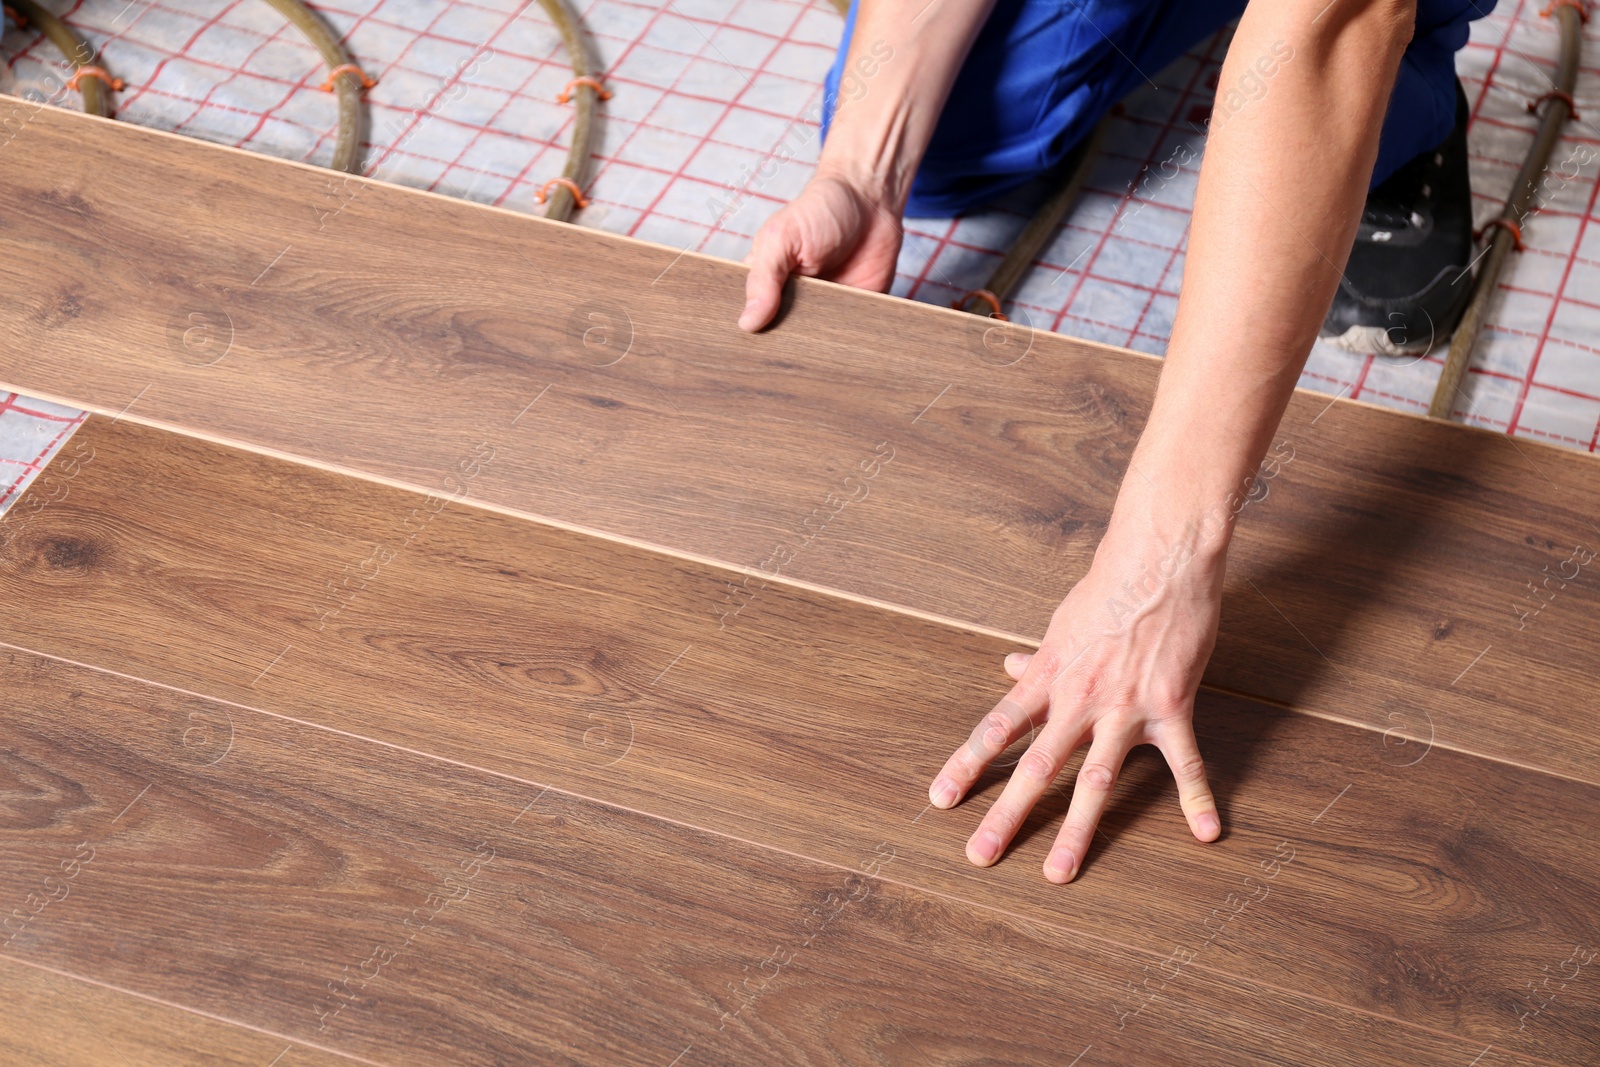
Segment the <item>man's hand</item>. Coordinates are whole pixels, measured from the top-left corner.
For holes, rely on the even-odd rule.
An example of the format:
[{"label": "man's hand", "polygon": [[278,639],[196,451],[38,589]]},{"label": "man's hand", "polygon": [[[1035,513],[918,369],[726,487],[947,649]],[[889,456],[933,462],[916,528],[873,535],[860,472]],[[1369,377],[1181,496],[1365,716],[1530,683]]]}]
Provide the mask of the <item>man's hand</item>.
[{"label": "man's hand", "polygon": [[1044,868],[1051,881],[1067,882],[1080,867],[1118,771],[1132,745],[1154,743],[1177,775],[1183,807],[1196,838],[1213,841],[1221,832],[1191,727],[1193,697],[1215,640],[1226,545],[1333,295],[1356,232],[1391,87],[1415,21],[1415,0],[1284,0],[1245,8],[1220,75],[1222,85],[1235,85],[1258,58],[1292,47],[1295,61],[1281,66],[1265,93],[1210,132],[1196,195],[1181,293],[1157,393],[1094,564],[1056,612],[1039,651],[1021,670],[1018,683],[951,758],[929,791],[934,805],[954,805],[1002,750],[1037,725],[1041,731],[966,848],[973,863],[992,864],[1076,748],[1089,744],[1060,836]]},{"label": "man's hand", "polygon": [[810,181],[798,198],[769,218],[758,231],[748,257],[747,301],[737,325],[753,333],[768,324],[777,312],[784,283],[791,273],[819,277],[860,288],[886,292],[892,280],[903,233],[896,220],[897,209],[853,182],[820,173]]},{"label": "man's hand", "polygon": [[1044,867],[1045,877],[1060,884],[1071,880],[1080,869],[1125,757],[1136,744],[1155,744],[1177,777],[1181,804],[1195,838],[1210,842],[1220,837],[1220,823],[1192,727],[1194,698],[1217,634],[1223,569],[1220,560],[1200,550],[1133,546],[1113,530],[1097,552],[1093,566],[1056,610],[1038,653],[1009,655],[1004,666],[1016,683],[947,762],[929,790],[932,804],[945,809],[959,802],[983,772],[1008,746],[1040,727],[1004,789],[967,843],[967,857],[983,867],[996,862],[1077,748],[1089,746],[1073,788],[1069,810]]},{"label": "man's hand", "polygon": [[745,305],[738,326],[753,333],[767,325],[777,313],[783,284],[791,272],[818,277],[861,288],[885,292],[890,286],[902,236],[900,225],[913,178],[965,56],[986,19],[993,0],[944,0],[936,17],[926,18],[929,0],[863,0],[859,4],[835,108],[815,174],[800,196],[761,226],[746,260],[750,267]]}]

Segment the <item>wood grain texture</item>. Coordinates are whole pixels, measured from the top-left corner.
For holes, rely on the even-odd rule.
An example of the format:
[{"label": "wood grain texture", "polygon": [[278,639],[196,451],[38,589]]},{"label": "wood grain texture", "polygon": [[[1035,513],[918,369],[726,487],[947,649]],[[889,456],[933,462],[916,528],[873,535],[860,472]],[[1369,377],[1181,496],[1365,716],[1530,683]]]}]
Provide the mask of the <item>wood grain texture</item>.
[{"label": "wood grain texture", "polygon": [[[0,381],[7,387],[441,491],[461,485],[460,466],[485,444],[496,458],[463,490],[484,503],[649,541],[787,580],[807,582],[1034,639],[1060,598],[1087,566],[1152,396],[1157,359],[802,279],[780,327],[756,338],[735,330],[743,269],[716,260],[47,109],[32,120],[0,163],[0,277],[16,311],[0,323]],[[1282,428],[1283,464],[1241,519],[1210,686],[1597,782],[1600,765],[1589,681],[1600,669],[1600,602],[1593,570],[1567,561],[1600,542],[1588,504],[1600,490],[1594,457],[1299,393]],[[1432,701],[1450,691],[1447,715]]]},{"label": "wood grain texture", "polygon": [[[5,1020],[0,1029],[0,1064],[33,1067],[88,1067],[107,1063],[128,1067],[265,1067],[352,1067],[362,1061],[314,1049],[111,988],[105,985],[0,957],[0,1002],[4,1003]],[[5,846],[8,855],[16,853],[15,827],[10,827]],[[58,838],[50,847],[62,847]]]},{"label": "wood grain texture", "polygon": [[[0,550],[0,621],[9,642],[822,860],[850,867],[886,839],[897,855],[892,879],[1083,938],[1162,955],[1204,942],[1207,966],[1277,988],[1561,1062],[1600,1039],[1600,1012],[1572,1010],[1515,1035],[1524,984],[1600,941],[1595,912],[1600,797],[1595,787],[1232,698],[1206,694],[1197,719],[1229,834],[1218,846],[1195,845],[1178,815],[1169,775],[1154,756],[1135,756],[1085,875],[1066,891],[1043,882],[1038,869],[1068,797],[1053,791],[1003,863],[987,872],[968,866],[960,849],[1002,778],[954,813],[924,811],[926,781],[1003,688],[998,639],[776,584],[755,592],[735,619],[720,617],[728,571],[137,426],[94,418],[82,429],[76,477]],[[1274,864],[1281,847],[1295,854],[1268,907],[1225,920]]]},{"label": "wood grain texture", "polygon": [[[1094,1067],[1172,1060],[1192,1065],[1347,1065],[1356,1049],[1363,1064],[1456,1067],[1480,1051],[1475,1043],[1234,979],[1211,969],[1204,950],[1184,963],[1055,930],[894,883],[900,858],[882,845],[835,867],[262,714],[26,654],[0,656],[8,713],[0,723],[0,754],[16,788],[6,791],[0,890],[14,895],[54,868],[40,860],[96,843],[69,896],[40,915],[8,951],[384,1063],[537,1064],[1066,1064]],[[1160,998],[1134,1015],[1129,991],[1165,969]],[[1508,1053],[1494,1062],[1527,1066],[1539,1061]]]}]

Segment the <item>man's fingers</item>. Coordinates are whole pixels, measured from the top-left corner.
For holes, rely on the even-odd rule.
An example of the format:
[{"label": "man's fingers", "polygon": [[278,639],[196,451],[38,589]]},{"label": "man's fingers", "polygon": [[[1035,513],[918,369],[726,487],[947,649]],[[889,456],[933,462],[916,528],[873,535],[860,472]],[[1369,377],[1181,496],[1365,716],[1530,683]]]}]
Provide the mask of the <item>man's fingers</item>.
[{"label": "man's fingers", "polygon": [[1081,868],[1095,830],[1109,802],[1113,787],[1126,756],[1133,746],[1134,738],[1125,732],[1113,732],[1106,721],[1102,720],[1077,776],[1066,818],[1044,866],[1045,877],[1054,882],[1063,883],[1071,880]]},{"label": "man's fingers", "polygon": [[757,331],[769,324],[778,310],[783,286],[798,261],[798,256],[792,236],[779,218],[768,223],[773,228],[759,234],[750,254],[746,290],[746,302],[738,321],[739,328],[749,332]]},{"label": "man's fingers", "polygon": [[1032,686],[1019,683],[977,724],[969,738],[948,760],[929,788],[930,803],[939,808],[949,808],[960,800],[986,767],[1012,743],[1043,719],[1048,706],[1048,690],[1043,686]]},{"label": "man's fingers", "polygon": [[966,851],[970,861],[983,867],[995,862],[1009,845],[1029,813],[1054,781],[1072,752],[1082,743],[1085,729],[1081,722],[1068,723],[1065,717],[1050,720],[1021,759],[1007,785],[969,840]]},{"label": "man's fingers", "polygon": [[1004,659],[1004,670],[1013,681],[1020,681],[1026,671],[1028,664],[1032,658],[1032,653],[1009,653]]},{"label": "man's fingers", "polygon": [[1194,835],[1200,842],[1216,841],[1221,835],[1220,819],[1217,806],[1208,784],[1203,763],[1191,722],[1166,723],[1156,743],[1177,780],[1182,809]]},{"label": "man's fingers", "polygon": [[[1049,687],[1054,680],[1058,660],[1050,656],[1024,655],[1028,657],[1020,666],[1016,685],[976,727],[966,743],[952,755],[929,788],[930,802],[936,807],[949,808],[958,802],[990,763],[1028,730],[1043,722],[1049,709]],[[1006,658],[1007,673],[1013,669],[1014,655]]]}]

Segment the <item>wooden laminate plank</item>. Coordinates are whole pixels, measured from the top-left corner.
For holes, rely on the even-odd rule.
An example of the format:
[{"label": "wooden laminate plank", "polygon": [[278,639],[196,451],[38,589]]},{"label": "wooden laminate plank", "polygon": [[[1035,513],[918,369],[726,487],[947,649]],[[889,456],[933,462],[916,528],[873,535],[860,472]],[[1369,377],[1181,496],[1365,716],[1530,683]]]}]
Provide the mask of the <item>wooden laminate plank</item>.
[{"label": "wooden laminate plank", "polygon": [[[1034,639],[1060,598],[1087,566],[1153,394],[1157,359],[802,279],[780,328],[753,338],[735,329],[743,269],[717,260],[44,108],[0,160],[0,279],[14,310],[0,322],[0,383],[45,396],[619,534],[748,568],[752,582],[803,581]],[[1208,685],[1596,782],[1600,758],[1590,681],[1600,670],[1600,596],[1587,557],[1600,543],[1589,504],[1600,494],[1600,467],[1592,457],[1302,393],[1292,400],[1263,498],[1244,512]],[[707,610],[737,611],[741,595]],[[1432,705],[1448,689],[1448,715]]]},{"label": "wooden laminate plank", "polygon": [[[348,1067],[363,1062],[211,1018],[55,970],[5,957],[0,949],[0,1003],[4,1004],[5,1021],[0,1026],[0,1064],[34,1067],[85,1067],[109,1063],[125,1067],[264,1067]],[[0,837],[8,856],[22,853],[16,826],[9,826]],[[76,843],[65,844],[58,833],[46,846],[54,853],[73,857]],[[23,880],[6,878],[20,887]]]},{"label": "wooden laminate plank", "polygon": [[[1165,956],[1175,945],[1206,941],[1209,965],[1248,980],[1560,1061],[1600,1039],[1600,1013],[1572,1011],[1531,1032],[1503,1036],[1525,982],[1600,940],[1593,905],[1600,879],[1591,845],[1600,824],[1596,787],[1215,694],[1203,696],[1198,725],[1229,833],[1216,847],[1192,842],[1159,759],[1136,754],[1085,874],[1067,890],[1044,883],[1038,869],[1067,797],[1053,791],[1000,866],[982,871],[967,865],[961,848],[1000,779],[953,813],[925,809],[926,781],[1004,687],[997,667],[1006,643],[978,633],[778,585],[760,591],[728,627],[706,608],[727,595],[728,571],[121,422],[92,419],[80,433],[77,474],[0,549],[0,623],[12,643],[631,808],[845,866],[889,838],[897,854],[893,879],[1085,937]],[[1275,907],[1211,939],[1216,908],[1234,908],[1282,849],[1294,853],[1293,878],[1274,891]]]},{"label": "wooden laminate plank", "polygon": [[[33,919],[6,951],[385,1063],[538,1064],[1028,1064],[1129,1065],[1169,1059],[1195,1065],[1460,1065],[1481,1051],[1476,1043],[1237,980],[1209,969],[1205,945],[1178,960],[1084,939],[893,883],[900,859],[885,841],[843,866],[830,866],[281,719],[16,652],[0,659],[9,712],[0,722],[0,751],[15,787],[6,792],[0,888],[16,894],[88,839],[95,843],[68,896]],[[1577,999],[1546,1009],[1551,1020],[1586,1006]],[[1263,883],[1275,889],[1291,880],[1288,869]],[[1161,999],[1128,1000],[1147,984]],[[1512,1053],[1495,1063],[1535,1063]],[[1255,907],[1275,908],[1271,890]]]}]

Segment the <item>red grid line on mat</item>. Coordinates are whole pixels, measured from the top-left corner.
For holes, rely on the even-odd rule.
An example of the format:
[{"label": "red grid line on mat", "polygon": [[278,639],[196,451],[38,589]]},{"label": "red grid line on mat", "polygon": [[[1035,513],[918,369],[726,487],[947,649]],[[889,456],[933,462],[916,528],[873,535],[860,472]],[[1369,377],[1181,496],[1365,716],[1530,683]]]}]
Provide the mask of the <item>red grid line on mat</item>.
[{"label": "red grid line on mat", "polygon": [[[1177,128],[1178,116],[1193,95],[1203,72],[1214,63],[1216,50],[1221,41],[1231,35],[1225,30],[1212,35],[1200,60],[1183,89],[1177,92],[1173,102],[1172,110],[1160,134],[1154,139],[1141,167],[1137,181],[1141,180],[1157,162],[1157,157],[1171,133]],[[1134,190],[1130,189],[1122,198],[1084,266],[1083,270],[1066,298],[1060,313],[1052,323],[1051,330],[1057,330],[1072,308],[1088,275],[1124,215]],[[1136,335],[1148,310],[1148,303],[1145,312],[1141,313],[1134,331]]]},{"label": "red grid line on mat", "polygon": [[918,235],[928,237],[935,241],[935,247],[927,256],[907,293],[907,298],[916,299],[921,288],[926,282],[929,274],[935,267],[936,261],[952,243],[954,233],[960,221],[952,218],[944,234],[936,236],[922,234]]},{"label": "red grid line on mat", "polygon": [[[223,66],[188,54],[188,50],[211,26],[218,25],[245,0],[233,0],[193,33],[180,49],[159,62],[150,76],[139,84],[130,85],[127,92],[114,97],[115,111],[127,111],[136,107],[139,100],[146,96],[157,96],[196,105],[191,117],[178,123],[172,128],[180,130],[209,108],[238,114],[257,115],[262,113],[215,102],[210,97],[224,83],[218,82],[200,101],[154,88],[154,83],[163,69],[174,59],[182,57],[188,63],[211,68],[227,74],[240,74],[247,59],[235,67]],[[52,47],[42,38],[36,38],[8,61],[13,67],[19,59],[28,58],[43,63],[51,62],[45,56]],[[137,19],[109,38],[87,33],[104,55],[107,42],[114,42],[126,36],[137,23]],[[257,80],[279,82],[290,89],[284,96],[285,101],[291,96],[295,83],[254,73]],[[175,11],[151,1],[141,8],[140,18],[149,10]],[[72,8],[62,17],[67,20],[82,7],[86,0],[76,0]],[[247,135],[236,142],[242,147],[252,138]],[[275,37],[263,35],[263,46]],[[312,132],[316,131],[299,123],[290,123]],[[108,60],[114,72],[115,63]]]},{"label": "red grid line on mat", "polygon": [[[1078,275],[1074,286],[1060,308],[1049,308],[1016,299],[1007,302],[1014,306],[1040,311],[1039,321],[1052,318],[1050,329],[1059,333],[1062,322],[1069,318],[1120,331],[1127,328],[1122,324],[1112,324],[1069,312],[1085,280],[1096,280],[1145,292],[1151,296],[1128,338],[1143,336],[1162,341],[1166,338],[1142,332],[1143,321],[1156,295],[1175,296],[1172,292],[1093,273],[1092,266],[1116,229],[1129,203],[1156,208],[1187,216],[1188,209],[1139,196],[1142,175],[1152,165],[1167,136],[1175,129],[1179,114],[1194,91],[1195,83],[1208,64],[1213,64],[1216,46],[1230,35],[1225,29],[1209,38],[1202,53],[1189,52],[1184,55],[1197,65],[1184,89],[1162,89],[1175,94],[1172,111],[1164,122],[1130,114],[1118,114],[1116,121],[1155,127],[1159,130],[1149,153],[1142,157],[1104,151],[1102,157],[1143,163],[1138,178],[1126,189],[1111,191],[1086,183],[1084,191],[1119,200],[1111,220],[1104,229],[1087,227],[1067,219],[1060,228],[1098,234],[1099,241]],[[907,226],[906,233],[934,242],[934,247],[907,289],[906,297],[916,300],[937,260],[950,248],[997,254],[997,250],[959,241],[954,236],[960,220],[953,220],[942,235]],[[1034,259],[1032,268],[1063,276],[1073,269],[1042,258]],[[1134,238],[1118,238],[1173,253],[1168,267],[1184,245],[1166,246]],[[946,279],[947,287],[960,290],[964,287]],[[1179,168],[1194,174],[1198,168]]]},{"label": "red grid line on mat", "polygon": [[[1548,342],[1566,288],[1570,280],[1576,253],[1593,214],[1600,194],[1600,180],[1590,192],[1587,210],[1579,222],[1573,241],[1573,255],[1568,258],[1548,314],[1520,391],[1506,433],[1514,433],[1522,415],[1529,391],[1534,382],[1541,357]],[[1593,436],[1600,436],[1600,422],[1597,426]],[[1589,347],[1572,342],[1563,342],[1581,348]]]},{"label": "red grid line on mat", "polygon": [[[1527,0],[1518,0],[1517,7],[1505,22],[1505,28],[1498,43],[1492,47],[1478,43],[1478,48],[1492,48],[1493,55],[1476,98],[1472,101],[1468,121],[1468,130],[1479,120],[1483,105],[1489,94],[1495,73],[1498,69],[1522,11]],[[1355,380],[1351,385],[1348,395],[1351,399],[1360,399],[1377,356],[1370,354],[1364,360]],[[1442,369],[1442,359],[1430,355],[1425,361],[1431,364],[1437,362]]]},{"label": "red grid line on mat", "polygon": [[[240,5],[241,0],[235,0],[226,10],[217,13],[191,34],[179,52],[162,61],[149,79],[121,102],[124,108],[136,103],[139,97],[147,94],[162,95],[196,105],[195,115],[209,107],[256,115],[261,119],[256,128],[238,140],[241,145],[252,140],[264,122],[270,119],[291,124],[315,133],[320,131],[275,114],[297,91],[307,90],[309,82],[322,73],[318,62],[310,65],[305,76],[293,81],[267,73],[249,71],[251,78],[283,85],[287,92],[278,105],[258,112],[251,112],[214,102],[213,95],[226,81],[214,85],[199,101],[149,87],[170,59],[180,56],[187,62],[231,75],[244,72],[256,53],[272,41],[285,37],[287,24],[270,34],[263,34],[251,27],[229,27],[237,31],[261,38],[261,44],[238,64],[227,66],[188,53],[188,49],[212,26],[218,24]],[[394,61],[375,69],[385,72],[397,69],[427,77],[429,73],[406,65],[404,61],[411,48],[425,39],[461,45],[481,51],[498,40],[502,34],[529,6],[525,5],[484,41],[476,42],[438,32],[437,26],[445,20],[446,9],[442,8],[432,24],[413,39],[412,45]],[[772,38],[776,47],[793,42],[788,34],[769,34],[746,25],[701,18],[665,7],[650,8],[645,5],[626,4],[624,0],[612,0],[612,2],[654,11],[656,17],[668,12],[675,18],[712,28],[727,27]],[[459,71],[439,86],[432,97],[414,109],[413,121],[395,139],[404,142],[424,117],[486,132],[493,125],[472,127],[443,115],[428,115],[431,106],[456,83]],[[342,38],[358,59],[359,28],[364,24],[382,25],[399,30],[407,30],[403,26],[377,17],[369,12],[340,12],[355,17],[356,22]],[[507,58],[542,65],[553,65],[565,69],[567,64],[564,57],[558,55],[534,56],[497,46],[494,52]],[[368,147],[376,149],[381,153],[375,161],[369,157],[368,171],[374,170],[391,156],[395,150],[391,145],[369,143]],[[787,119],[791,117],[740,101],[736,104],[741,109],[778,119]],[[726,101],[684,91],[675,87],[668,93],[723,106]],[[625,50],[610,66],[617,66],[631,49],[648,38],[648,25],[643,35],[625,42]],[[691,58],[706,59],[703,48],[698,53],[687,53],[652,43],[651,47],[660,51]],[[422,154],[418,157],[450,166],[460,166],[464,155],[470,150],[470,144],[461,156],[450,160]],[[526,79],[523,89],[511,91],[501,111],[514,105],[520,99],[531,99],[525,91]],[[176,14],[187,14],[177,9],[151,0],[140,11],[156,10]],[[624,76],[608,75],[608,81],[614,85],[633,85],[650,88],[647,83],[632,81]],[[530,142],[545,147],[557,147],[564,139],[565,127],[549,140]],[[758,65],[756,71],[767,77],[798,81],[785,73],[766,70]],[[741,148],[746,146],[707,135],[705,141]],[[331,129],[323,128],[317,146],[325,142],[332,134]],[[128,34],[132,28],[132,24],[112,37],[113,41]],[[808,5],[799,4],[796,21],[805,14]],[[458,4],[452,6],[468,6],[487,11],[491,9],[469,4]],[[678,171],[661,169],[660,174],[677,175]],[[613,40],[624,40],[602,34],[594,36]],[[183,120],[176,128],[187,125],[190,120]],[[777,202],[775,197],[762,197]],[[643,166],[630,162],[629,166]]]},{"label": "red grid line on mat", "polygon": [[[187,58],[188,51],[196,44],[206,31],[218,24],[238,7],[243,0],[230,0],[189,37],[174,55],[159,62],[146,84],[153,83],[172,60],[181,56]],[[144,86],[136,85],[131,87],[132,91],[118,101],[119,107],[129,107],[136,103],[145,90]],[[75,13],[85,0],[76,0],[73,11]]]},{"label": "red grid line on mat", "polygon": [[[573,119],[577,114],[568,116],[552,137],[548,139],[539,150],[538,155],[530,155],[528,162],[522,169],[515,174],[506,185],[506,190],[498,197],[494,198],[494,205],[499,206],[503,205],[518,186],[522,186],[523,182],[530,181],[528,175],[544,156],[548,150],[555,146],[572,135],[568,133],[573,127]],[[656,22],[667,9],[665,4],[660,8],[656,8],[656,13],[651,14],[650,22],[646,22],[645,27],[639,35],[629,42],[622,49],[622,53],[605,65],[602,75],[607,85],[619,86],[620,85],[633,85],[637,88],[654,88],[654,86],[647,86],[642,82],[630,82],[625,78],[617,77],[610,72],[617,67],[622,66],[622,62],[634,51],[634,46],[643,42]],[[634,130],[630,131],[629,136],[614,150],[614,154],[621,154],[622,150],[627,146],[627,142],[631,141],[645,123],[640,122],[635,123]],[[606,166],[610,165],[610,159],[600,165],[600,169],[589,180],[590,187],[594,186],[603,171],[605,171]],[[535,59],[542,67],[553,60],[545,57],[544,59]],[[513,94],[506,102],[506,107],[509,107],[517,98],[518,94]],[[522,84],[524,89],[538,73],[538,69],[533,75],[528,75],[528,80]],[[646,168],[646,170],[658,170],[658,168]],[[661,51],[676,51],[663,48]],[[667,173],[666,169],[658,172],[661,173]],[[481,132],[478,136],[482,136]]]},{"label": "red grid line on mat", "polygon": [[[1587,211],[1580,218],[1562,274],[1562,279],[1553,299],[1542,330],[1537,339],[1532,357],[1521,379],[1512,411],[1505,428],[1507,435],[1516,433],[1532,388],[1541,356],[1548,342],[1584,231],[1595,206],[1595,193],[1600,192],[1600,180],[1591,192]],[[1491,91],[1494,80],[1508,50],[1516,51],[1521,59],[1536,63],[1534,59],[1510,47],[1511,39],[1524,14],[1527,0],[1518,0],[1516,7],[1506,21],[1504,31],[1492,49],[1492,57],[1473,106],[1470,123],[1486,122],[1504,128],[1515,128],[1501,121],[1482,114],[1482,108]],[[1575,444],[1583,444],[1593,453],[1595,439],[1600,436],[1600,422],[1588,443],[1572,439]],[[1490,323],[1487,327],[1515,335],[1526,333]],[[1473,405],[1469,403],[1467,412],[1461,412],[1459,405],[1452,405],[1452,415],[1472,414]],[[1557,217],[1571,214],[1545,208],[1540,213]],[[1570,127],[1563,132],[1566,139],[1589,140],[1580,136],[1574,138]],[[1556,436],[1528,427],[1527,431],[1546,437]],[[1468,375],[1481,375],[1481,369],[1468,367]],[[1489,47],[1479,42],[1468,42],[1479,50]],[[1475,191],[1475,200],[1482,195]]]},{"label": "red grid line on mat", "polygon": [[39,449],[31,460],[21,460],[8,457],[1,457],[6,462],[23,468],[17,475],[0,493],[0,509],[9,504],[31,477],[41,471],[54,450],[86,417],[82,412],[74,416],[65,416],[24,407],[18,401],[24,399],[18,393],[9,393],[0,404],[0,420],[9,412],[48,422],[57,422],[62,424],[57,433]]},{"label": "red grid line on mat", "polygon": [[[410,120],[396,136],[394,145],[383,146],[376,159],[369,159],[366,173],[373,173],[393,156],[412,136],[424,121],[436,117],[433,112],[445,94],[459,83],[466,67],[458,65],[445,81],[439,85],[421,107],[413,111]],[[474,47],[473,59],[482,55],[495,39],[518,20],[534,0],[522,0],[521,5],[481,44]],[[433,36],[433,28],[446,13],[443,6],[424,34]],[[420,34],[401,54],[397,63],[405,58],[424,36]],[[461,159],[460,154],[453,165]]]},{"label": "red grid line on mat", "polygon": [[[601,157],[601,166],[590,184],[598,184],[613,162],[617,161],[641,131],[651,129],[667,130],[667,127],[652,127],[650,121],[666,97],[674,95],[717,105],[722,109],[720,116],[701,137],[679,165],[671,169],[658,167],[633,159],[627,161],[627,166],[666,175],[669,179],[628,232],[633,233],[652,215],[665,218],[674,218],[659,210],[660,202],[671,188],[671,184],[684,178],[684,173],[707,144],[716,144],[734,148],[749,147],[715,136],[721,121],[736,109],[778,119],[788,119],[788,116],[746,103],[743,89],[730,101],[685,91],[680,84],[690,68],[687,64],[657,102],[642,118],[632,122],[632,128],[626,138],[607,156]],[[700,18],[663,7],[655,8],[650,21],[640,35],[627,43],[622,52],[608,66],[613,69],[623,64],[636,46],[648,40],[650,30],[664,13],[699,27],[705,42],[695,53],[689,53],[653,44],[652,49],[697,61],[716,61],[706,54],[707,47],[716,52],[710,38],[722,27],[751,33],[744,24]],[[805,43],[791,41],[792,31],[808,10],[808,5],[798,3],[789,29],[781,34],[756,34],[773,40],[769,56],[787,43]],[[524,182],[529,180],[529,172],[542,161],[542,152],[530,155],[529,161],[512,180],[495,203],[502,203]],[[571,121],[570,114],[555,135],[541,142],[544,149],[554,148],[566,140]],[[489,124],[526,94],[525,90],[534,75],[530,75],[520,90],[512,92]],[[654,90],[658,88],[620,75],[607,74],[608,83],[614,86],[634,85]],[[476,142],[476,137],[448,167],[477,172],[475,168],[463,166],[463,160]],[[552,57],[526,57],[536,64],[566,66],[565,60]],[[742,195],[778,204],[780,200],[757,190],[748,190]],[[753,69],[756,74],[796,81],[779,72],[766,71],[763,64]],[[696,226],[706,225],[694,220],[680,220]],[[711,227],[714,234],[720,224],[720,219]],[[737,5],[730,12],[730,16],[739,9]],[[479,137],[487,130],[479,128]]]},{"label": "red grid line on mat", "polygon": [[[265,113],[252,131],[246,136],[245,141],[251,140],[263,129],[269,120],[283,121],[276,114],[279,109],[285,105],[294,94],[306,90],[307,82],[323,73],[321,61],[296,83],[290,94],[286,95],[277,105]],[[359,32],[363,22],[370,16],[370,11],[358,14],[352,27],[341,36],[341,41],[353,58],[357,58],[359,66],[359,51],[352,47],[352,38],[359,40]],[[324,129],[308,155],[314,155],[329,138],[336,135],[331,127]],[[373,173],[370,168],[367,173]]]},{"label": "red grid line on mat", "polygon": [[[641,130],[649,128],[649,120],[659,111],[660,103],[659,99],[632,129],[615,150],[611,157],[602,162],[595,174],[593,181],[597,184],[614,163],[633,142]],[[628,60],[638,45],[644,42],[663,14],[668,13],[668,6],[664,4],[652,14],[643,30],[607,68],[619,67]],[[711,34],[701,32],[707,41],[696,52],[663,92],[661,100],[674,93],[692,64],[702,58],[706,45],[710,43]],[[682,169],[704,145],[703,141],[688,154],[669,180],[669,184],[681,177]],[[639,226],[650,213],[648,206],[627,232],[631,235],[636,233]],[[652,202],[652,206],[659,203],[659,194]]]},{"label": "red grid line on mat", "polygon": [[[707,134],[684,158],[670,181],[677,181],[683,179],[684,171],[704,147],[710,132],[716,130],[741,103],[745,95],[754,85],[754,77],[745,75],[745,84],[727,104],[721,114],[712,122]],[[755,71],[755,76],[761,76],[763,66],[773,58],[785,43],[791,43],[793,34],[806,12],[806,5],[797,5],[796,13],[779,39],[775,41]],[[645,209],[641,216],[628,231],[630,236],[637,233],[645,218],[658,207],[670,188],[670,184],[664,186]],[[715,31],[708,35],[705,46],[716,50],[713,42]],[[644,125],[660,106],[659,100],[640,125]],[[712,220],[713,233],[723,220],[719,217]],[[737,29],[741,28],[725,21],[717,26]],[[690,68],[686,66],[675,81],[675,86]],[[744,0],[729,11],[730,16],[743,5]],[[697,59],[705,58],[703,47]],[[710,240],[710,232],[700,241]],[[735,65],[735,71],[741,69]]]}]

